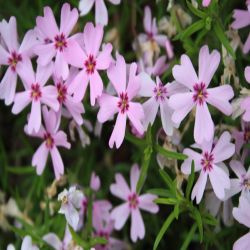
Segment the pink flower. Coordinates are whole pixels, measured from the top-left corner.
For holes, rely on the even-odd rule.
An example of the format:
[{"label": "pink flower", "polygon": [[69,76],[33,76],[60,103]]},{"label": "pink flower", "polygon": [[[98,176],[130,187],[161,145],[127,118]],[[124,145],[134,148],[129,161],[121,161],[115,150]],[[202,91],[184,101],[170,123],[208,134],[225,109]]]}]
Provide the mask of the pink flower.
[{"label": "pink flower", "polygon": [[158,30],[156,22],[156,18],[152,18],[152,15],[151,10],[149,6],[146,6],[144,10],[144,17],[143,22],[145,33],[139,35],[138,38],[140,43],[144,43],[148,41],[155,42],[162,47],[165,47],[168,40],[167,36],[159,34],[158,35]]},{"label": "pink flower", "polygon": [[[241,155],[241,161],[244,162],[246,158],[249,154],[250,153],[250,149],[244,145],[250,143],[250,124],[245,122],[242,119],[241,124],[241,131],[239,131],[235,129],[232,133],[232,137],[235,139],[236,153],[240,158]],[[242,147],[243,149],[241,153],[241,151]]]},{"label": "pink flower", "polygon": [[[47,107],[43,105],[43,116],[45,127],[41,126],[38,133],[33,133],[29,135],[43,139],[43,142],[37,150],[33,156],[32,161],[32,166],[36,167],[36,171],[38,175],[41,175],[44,170],[48,156],[48,153],[50,153],[52,160],[55,176],[58,180],[60,176],[64,174],[64,165],[57,147],[60,146],[69,149],[71,145],[67,141],[67,135],[62,131],[58,131],[59,124],[57,120],[56,113],[52,110],[48,111]],[[27,127],[24,129],[27,130]]]},{"label": "pink flower", "polygon": [[182,91],[183,87],[179,84],[175,82],[164,85],[158,77],[156,79],[156,83],[146,74],[141,74],[143,77],[143,83],[140,90],[139,95],[146,97],[150,97],[143,105],[144,112],[145,114],[145,118],[143,122],[146,130],[149,124],[153,125],[154,122],[159,109],[160,109],[161,119],[163,128],[166,134],[170,136],[173,134],[173,128],[178,126],[172,122],[171,117],[174,111],[169,106],[169,96],[175,93]]},{"label": "pink flower", "polygon": [[207,88],[220,62],[220,54],[216,49],[210,54],[207,46],[203,46],[200,50],[199,57],[199,75],[197,76],[189,57],[186,55],[182,55],[181,60],[181,65],[174,66],[173,71],[173,76],[177,82],[189,88],[190,92],[174,94],[170,97],[169,104],[174,110],[172,117],[173,122],[179,124],[194,107],[196,107],[195,123],[194,130],[194,139],[199,145],[205,141],[211,141],[214,133],[214,124],[208,109],[207,103],[208,103],[215,107],[228,116],[232,113],[232,107],[229,101],[234,95],[232,87],[228,85],[219,86],[214,88]]},{"label": "pink flower", "polygon": [[[239,207],[233,209],[233,215],[236,220],[240,223],[244,225],[249,228],[250,228],[250,218],[249,214],[250,208],[250,201],[245,197],[241,196],[239,200]],[[250,233],[247,233],[235,242],[233,246],[233,250],[248,250],[250,245]]]},{"label": "pink flower", "polygon": [[143,220],[141,214],[140,209],[147,211],[151,213],[158,213],[159,208],[154,202],[157,196],[150,194],[139,195],[136,191],[136,186],[139,178],[140,172],[138,165],[134,164],[132,167],[130,173],[130,183],[131,187],[129,188],[126,182],[121,174],[116,174],[115,178],[117,183],[112,184],[110,188],[111,193],[115,196],[125,201],[122,205],[114,208],[111,213],[111,217],[114,221],[114,225],[115,229],[120,230],[124,225],[130,214],[131,216],[131,225],[130,236],[133,242],[136,242],[138,238],[143,239],[145,235],[145,228]]},{"label": "pink flower", "polygon": [[60,214],[64,214],[68,224],[75,230],[76,230],[80,219],[79,211],[81,207],[82,201],[84,197],[83,193],[79,190],[77,190],[75,186],[71,187],[70,186],[69,190],[66,189],[58,195],[58,200],[61,201],[61,207],[59,211]]},{"label": "pink flower", "polygon": [[137,131],[141,134],[145,131],[141,122],[144,117],[144,114],[142,106],[140,103],[132,102],[132,100],[138,93],[140,89],[140,84],[141,80],[140,76],[136,75],[137,66],[136,63],[132,63],[129,68],[128,80],[127,78],[126,69],[126,65],[125,61],[123,57],[117,54],[117,59],[116,63],[111,66],[107,71],[108,77],[116,91],[119,97],[115,97],[105,93],[100,97],[99,101],[100,109],[97,116],[99,122],[103,123],[110,119],[114,114],[118,113],[118,114],[115,126],[109,141],[109,145],[112,149],[115,143],[117,148],[119,148],[123,141],[125,134],[127,116]]},{"label": "pink flower", "polygon": [[57,92],[55,86],[44,86],[52,74],[53,66],[51,63],[44,67],[39,65],[38,64],[36,73],[34,73],[31,63],[27,63],[20,72],[20,76],[23,82],[25,89],[25,91],[17,93],[14,100],[14,104],[12,110],[13,113],[16,114],[20,113],[25,107],[31,103],[31,111],[28,122],[28,132],[29,134],[33,132],[37,133],[41,126],[41,105],[45,104],[52,108],[53,110],[58,111],[59,105],[57,98]]},{"label": "pink flower", "polygon": [[[90,11],[94,4],[95,2],[95,22],[96,24],[100,24],[106,26],[108,23],[108,13],[104,0],[80,0],[79,5],[80,15],[82,16],[86,15]],[[120,4],[121,0],[109,0],[111,3],[116,5]]]},{"label": "pink flower", "polygon": [[197,145],[197,148],[201,149],[203,153],[198,153],[193,150],[188,148],[184,149],[183,153],[189,157],[182,163],[181,169],[184,174],[190,174],[191,170],[191,164],[193,159],[195,166],[195,171],[200,171],[200,175],[193,189],[191,197],[193,201],[196,197],[196,204],[200,203],[204,192],[208,177],[209,177],[211,184],[216,196],[222,201],[225,197],[225,190],[230,188],[230,183],[229,174],[223,162],[228,159],[234,154],[235,150],[234,144],[230,143],[231,137],[228,132],[224,132],[214,146],[212,141],[210,142],[205,142],[200,146]]},{"label": "pink flower", "polygon": [[0,66],[3,65],[9,66],[5,74],[0,83],[0,99],[4,99],[6,105],[10,105],[13,102],[15,94],[17,81],[17,74],[19,74],[21,69],[26,63],[30,63],[30,59],[32,55],[34,45],[36,44],[36,39],[33,31],[31,30],[26,33],[21,44],[19,46],[16,24],[16,17],[11,17],[8,23],[4,19],[0,24],[0,36],[2,36],[4,45],[0,43]]},{"label": "pink flower", "polygon": [[94,27],[92,23],[87,23],[84,29],[83,36],[84,47],[84,51],[76,41],[72,41],[72,49],[66,51],[66,57],[68,62],[72,65],[76,67],[81,69],[69,87],[69,93],[74,93],[74,97],[76,101],[81,101],[83,98],[88,84],[90,81],[90,94],[91,106],[95,105],[95,99],[101,95],[103,90],[103,82],[97,70],[105,70],[109,67],[112,57],[111,58],[112,45],[110,44],[105,45],[102,51],[99,51],[101,44],[103,36],[103,28],[100,24]]},{"label": "pink flower", "polygon": [[[243,120],[247,122],[250,122],[250,96],[248,96],[242,100],[241,103],[241,109],[245,111],[242,117]],[[249,66],[245,68],[245,77],[248,83],[250,83],[250,66]],[[249,17],[250,19],[250,16]]]},{"label": "pink flower", "polygon": [[207,7],[211,4],[212,0],[203,0],[202,2],[202,6],[205,7]]},{"label": "pink flower", "polygon": [[[243,10],[235,9],[233,13],[233,18],[235,19],[233,23],[232,24],[232,28],[235,29],[240,29],[248,26],[249,24],[250,26],[250,8],[246,9],[248,10]],[[249,52],[250,48],[250,34],[249,34],[247,39],[244,45],[243,50],[243,51],[245,54]]]},{"label": "pink flower", "polygon": [[[39,250],[39,248],[35,245],[32,243],[32,238],[29,236],[25,236],[22,242],[21,249],[22,250]],[[15,247],[11,244],[7,246],[7,250],[15,250]]]},{"label": "pink flower", "polygon": [[76,102],[73,98],[71,94],[70,95],[68,89],[74,78],[78,72],[77,70],[73,69],[71,69],[68,77],[66,81],[65,80],[64,82],[62,78],[57,78],[56,76],[52,77],[54,78],[54,83],[56,87],[57,91],[57,99],[60,105],[59,114],[59,116],[64,115],[62,116],[69,117],[73,117],[78,126],[83,124],[83,119],[81,114],[84,113],[84,108],[82,102]]},{"label": "pink flower", "polygon": [[58,78],[61,77],[65,80],[69,73],[69,69],[68,64],[65,59],[65,51],[73,49],[75,36],[69,37],[69,36],[75,25],[78,19],[78,12],[76,8],[71,11],[70,6],[67,2],[62,6],[61,13],[61,18],[60,29],[58,29],[53,13],[50,7],[44,7],[44,16],[37,17],[36,22],[37,25],[36,28],[38,36],[41,36],[40,40],[42,39],[45,41],[41,44],[36,46],[35,52],[38,56],[38,63],[44,66],[51,62],[52,59],[55,58],[55,73]]},{"label": "pink flower", "polygon": [[247,172],[243,165],[240,161],[233,160],[230,162],[230,166],[234,173],[236,174],[237,178],[230,179],[231,184],[230,187],[230,191],[229,189],[226,193],[228,198],[233,196],[238,193],[241,192],[241,195],[248,196],[247,198],[250,198],[250,167]]},{"label": "pink flower", "polygon": [[99,176],[96,175],[94,171],[91,176],[90,186],[92,190],[97,191],[100,189],[100,185],[101,185]]}]

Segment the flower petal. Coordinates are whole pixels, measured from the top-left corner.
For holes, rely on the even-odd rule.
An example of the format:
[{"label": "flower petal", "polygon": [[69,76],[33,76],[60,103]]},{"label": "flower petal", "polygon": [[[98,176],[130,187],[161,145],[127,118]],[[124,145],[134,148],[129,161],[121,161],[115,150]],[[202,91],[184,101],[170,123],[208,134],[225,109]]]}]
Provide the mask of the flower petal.
[{"label": "flower petal", "polygon": [[94,71],[94,73],[90,75],[90,101],[92,106],[96,105],[95,104],[96,99],[102,95],[103,89],[103,83],[101,78],[98,72],[99,71]]},{"label": "flower petal", "polygon": [[205,188],[207,181],[207,177],[208,175],[202,171],[201,171],[200,175],[194,187],[193,188],[191,196],[191,197],[193,201],[196,197],[196,204],[199,204],[203,196]]},{"label": "flower petal", "polygon": [[15,95],[14,104],[12,108],[12,112],[13,114],[17,114],[21,112],[31,101],[30,95],[30,91],[26,91],[18,93]]},{"label": "flower petal", "polygon": [[103,0],[95,0],[95,22],[96,24],[100,24],[106,26],[108,23],[108,12],[105,4]]},{"label": "flower petal", "polygon": [[36,167],[36,172],[39,176],[40,175],[43,173],[46,163],[48,157],[48,153],[49,151],[46,146],[45,143],[46,142],[43,142],[36,151],[32,158],[32,166]]},{"label": "flower petal", "polygon": [[91,9],[92,8],[95,1],[96,0],[80,0],[79,5],[80,15],[83,16],[87,14]]},{"label": "flower petal", "polygon": [[126,222],[130,214],[130,211],[128,203],[125,203],[116,207],[111,211],[111,215],[110,215],[112,220],[114,220],[114,228],[117,230],[123,229],[122,228]]},{"label": "flower petal", "polygon": [[111,54],[113,46],[112,48],[112,46],[109,42],[108,44],[106,44],[102,51],[98,54],[96,61],[96,68],[99,70],[104,70],[108,69],[108,68],[110,65],[112,58]]},{"label": "flower petal", "polygon": [[140,173],[139,167],[138,164],[134,164],[131,169],[130,174],[130,180],[131,190],[132,192],[136,192],[136,186],[139,179]]},{"label": "flower petal", "polygon": [[64,165],[60,154],[57,148],[57,147],[54,146],[50,151],[52,159],[54,171],[56,179],[59,179],[64,173]]},{"label": "flower petal", "polygon": [[143,119],[144,117],[144,113],[142,105],[140,103],[136,103],[130,102],[129,105],[129,110],[127,112],[128,117],[131,122],[135,128],[138,132],[139,134],[143,134],[144,132],[144,128],[142,124]]},{"label": "flower petal", "polygon": [[127,200],[130,193],[130,190],[127,183],[122,175],[118,173],[118,174],[115,175],[115,179],[116,183],[112,184],[110,187],[110,192],[115,196],[121,199],[126,201]]},{"label": "flower petal", "polygon": [[136,242],[138,238],[141,239],[143,239],[145,235],[145,228],[143,220],[140,212],[139,209],[133,209],[131,215],[131,225],[130,236],[133,242]]},{"label": "flower petal", "polygon": [[139,196],[139,208],[148,212],[153,213],[157,213],[159,211],[159,207],[158,205],[154,203],[154,201],[157,197],[156,195],[150,194],[144,194]]}]

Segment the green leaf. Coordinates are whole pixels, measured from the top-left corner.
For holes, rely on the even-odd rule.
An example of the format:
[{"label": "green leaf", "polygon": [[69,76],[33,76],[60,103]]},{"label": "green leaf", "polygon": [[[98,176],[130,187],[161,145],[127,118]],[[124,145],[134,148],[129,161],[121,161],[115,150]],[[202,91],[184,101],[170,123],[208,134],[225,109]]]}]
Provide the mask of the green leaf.
[{"label": "green leaf", "polygon": [[179,153],[167,150],[160,146],[161,145],[156,144],[155,147],[154,147],[157,152],[168,158],[180,160],[184,160],[188,157],[186,155]]},{"label": "green leaf", "polygon": [[180,33],[176,36],[175,36],[173,40],[175,41],[176,40],[180,40],[178,39],[182,40],[185,39],[185,38],[190,36],[194,33],[200,30],[205,27],[205,22],[202,18],[202,20],[200,20],[194,23],[186,29],[181,33]]},{"label": "green leaf", "polygon": [[13,174],[20,175],[32,174],[35,173],[35,169],[34,168],[30,166],[26,166],[20,167],[12,166],[14,167],[7,167],[7,171]]},{"label": "green leaf", "polygon": [[192,13],[198,17],[203,18],[207,17],[206,16],[206,13],[200,10],[195,8],[192,4],[193,3],[191,3],[187,0],[186,1],[187,5],[189,9]]},{"label": "green leaf", "polygon": [[194,223],[190,230],[188,234],[185,238],[185,240],[182,245],[180,249],[181,250],[188,250],[188,247],[192,240],[195,232],[197,228],[197,224],[195,223]]},{"label": "green leaf", "polygon": [[96,245],[104,245],[108,243],[106,239],[101,237],[94,237],[96,238],[92,238],[90,241],[90,246],[93,247]]},{"label": "green leaf", "polygon": [[173,192],[174,195],[175,193],[175,188],[176,190],[174,183],[171,178],[167,173],[167,172],[161,169],[159,171],[161,176],[163,180],[171,191]]},{"label": "green leaf", "polygon": [[213,27],[215,33],[217,37],[226,49],[228,52],[229,53],[230,53],[234,60],[235,59],[236,59],[235,53],[228,40],[228,38],[227,38],[223,29],[219,22],[218,20],[217,23],[216,21]]},{"label": "green leaf", "polygon": [[156,189],[151,189],[146,192],[149,193],[154,194],[161,197],[168,197],[173,198],[174,196],[172,192],[170,191],[165,189],[155,188]]},{"label": "green leaf", "polygon": [[174,210],[175,218],[178,219],[180,211],[179,206],[179,204],[176,204],[174,208]]},{"label": "green leaf", "polygon": [[193,187],[194,180],[195,178],[195,173],[194,171],[195,167],[193,159],[192,161],[191,170],[191,174],[189,175],[188,180],[186,191],[186,198],[189,199],[192,187]]},{"label": "green leaf", "polygon": [[134,136],[127,132],[125,134],[125,139],[135,145],[141,147],[145,147],[145,140],[141,139],[138,138]]},{"label": "green leaf", "polygon": [[84,249],[88,249],[89,248],[89,244],[82,239],[73,229],[70,225],[68,225],[69,227],[70,232],[73,239],[77,245],[78,245],[84,248]]},{"label": "green leaf", "polygon": [[158,234],[154,243],[153,250],[156,250],[157,249],[160,242],[163,236],[166,232],[169,227],[175,218],[174,210],[168,217],[165,221]]},{"label": "green leaf", "polygon": [[203,240],[203,229],[202,218],[200,213],[195,207],[193,210],[193,215],[195,219],[198,226],[200,237],[200,242],[204,241]]},{"label": "green leaf", "polygon": [[169,205],[176,205],[178,202],[179,201],[175,198],[158,198],[153,201],[158,204]]}]

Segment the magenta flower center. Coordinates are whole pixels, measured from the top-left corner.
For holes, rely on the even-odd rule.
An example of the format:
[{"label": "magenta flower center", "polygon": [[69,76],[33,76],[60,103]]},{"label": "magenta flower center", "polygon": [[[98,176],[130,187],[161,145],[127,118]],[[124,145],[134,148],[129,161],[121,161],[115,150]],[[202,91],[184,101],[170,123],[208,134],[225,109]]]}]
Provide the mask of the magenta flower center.
[{"label": "magenta flower center", "polygon": [[88,59],[84,62],[84,64],[86,68],[86,72],[89,74],[93,74],[96,66],[96,60],[95,60],[93,55],[89,55]]},{"label": "magenta flower center", "polygon": [[48,132],[44,134],[44,138],[46,146],[48,149],[52,149],[54,145],[54,140],[50,133],[49,134]]},{"label": "magenta flower center", "polygon": [[15,71],[16,70],[16,66],[18,63],[18,62],[22,61],[22,57],[21,54],[19,54],[14,51],[15,52],[12,52],[10,57],[8,59],[8,63],[11,68],[12,71]]},{"label": "magenta flower center", "polygon": [[67,42],[64,34],[63,33],[59,35],[56,35],[54,39],[55,41],[55,48],[61,52],[67,47]]},{"label": "magenta flower center", "polygon": [[35,83],[31,85],[31,99],[32,99],[36,101],[40,99],[42,95],[40,88],[40,85],[37,83]]},{"label": "magenta flower center", "polygon": [[166,97],[167,99],[167,88],[165,87],[164,86],[161,82],[159,85],[155,87],[153,91],[155,96],[156,101],[164,101],[165,99]]},{"label": "magenta flower center", "polygon": [[204,173],[205,172],[207,171],[211,171],[213,168],[213,162],[214,158],[212,154],[207,152],[206,151],[203,155],[203,158],[201,160],[201,164],[203,168]]},{"label": "magenta flower center", "polygon": [[128,198],[129,206],[131,209],[135,209],[137,208],[139,203],[138,196],[136,193],[132,193],[131,196],[130,194]]},{"label": "magenta flower center", "polygon": [[58,96],[57,98],[59,102],[60,103],[62,104],[66,99],[67,89],[65,85],[61,83],[57,83],[56,87],[57,87]]},{"label": "magenta flower center", "polygon": [[123,115],[127,110],[128,112],[129,106],[129,101],[128,96],[126,92],[124,94],[123,91],[120,95],[120,100],[118,102],[118,107],[120,110]]},{"label": "magenta flower center", "polygon": [[193,101],[198,104],[202,106],[205,101],[208,95],[207,90],[206,92],[206,87],[205,83],[201,82],[202,83],[198,83],[194,84],[193,88],[194,90]]}]

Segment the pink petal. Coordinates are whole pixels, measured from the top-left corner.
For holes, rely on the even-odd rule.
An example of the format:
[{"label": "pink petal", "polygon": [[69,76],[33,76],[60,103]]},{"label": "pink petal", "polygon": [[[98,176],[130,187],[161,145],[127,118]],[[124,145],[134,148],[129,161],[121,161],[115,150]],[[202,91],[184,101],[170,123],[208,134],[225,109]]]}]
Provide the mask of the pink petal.
[{"label": "pink petal", "polygon": [[54,171],[56,179],[59,179],[64,173],[64,165],[60,154],[57,148],[57,147],[54,146],[50,151],[52,159]]},{"label": "pink petal", "polygon": [[169,39],[167,38],[166,37],[165,47],[168,58],[168,59],[172,59],[174,56],[173,46],[172,45]]},{"label": "pink petal", "polygon": [[43,173],[46,163],[48,155],[48,151],[49,152],[45,144],[45,142],[43,142],[39,147],[33,156],[32,161],[32,166],[36,167],[36,171],[38,175],[41,175]]},{"label": "pink petal", "polygon": [[117,59],[115,64],[111,65],[107,72],[108,77],[115,89],[118,94],[125,92],[126,86],[126,65],[125,61],[123,57],[119,55],[117,55]]},{"label": "pink petal", "polygon": [[10,69],[12,68],[9,67],[6,72],[0,83],[0,99],[4,99],[6,105],[10,105],[13,102],[15,95],[17,80],[17,74]]},{"label": "pink petal", "polygon": [[246,79],[249,84],[250,82],[250,66],[247,66],[245,69],[244,74]]},{"label": "pink petal", "polygon": [[146,6],[144,10],[144,21],[143,19],[144,28],[147,33],[150,33],[151,31],[151,21],[152,19],[151,10],[149,6]]},{"label": "pink petal", "polygon": [[49,233],[45,235],[45,237],[44,235],[42,239],[56,250],[64,249],[63,248],[63,247],[62,243],[56,234],[52,233]]},{"label": "pink petal", "polygon": [[213,169],[209,172],[209,175],[210,181],[216,196],[221,200],[223,200],[225,197],[225,189],[229,189],[230,187],[230,180],[228,175],[224,170],[219,167],[215,165],[213,165]]},{"label": "pink petal", "polygon": [[59,32],[55,19],[54,15],[50,7],[45,7],[44,10],[44,17],[39,16],[36,18],[36,22],[37,26],[43,33],[43,34],[51,40],[54,41],[54,37],[59,34]]},{"label": "pink petal", "polygon": [[129,105],[129,110],[127,112],[128,117],[131,122],[135,128],[138,132],[139,134],[143,134],[144,132],[144,128],[142,124],[143,119],[144,117],[144,113],[142,105],[140,103],[136,103],[130,102]]},{"label": "pink petal", "polygon": [[17,114],[21,112],[31,101],[30,95],[30,91],[26,91],[18,93],[15,95],[14,104],[12,108],[12,112],[13,114]]},{"label": "pink petal", "polygon": [[233,171],[240,180],[243,176],[247,175],[246,174],[246,170],[243,165],[240,161],[232,160],[230,162],[230,166]]},{"label": "pink petal", "polygon": [[36,81],[35,76],[35,72],[34,72],[31,60],[25,60],[25,62],[18,65],[17,69],[16,69],[18,74],[20,77],[23,83],[25,89],[27,90],[31,88],[31,84],[35,83]]},{"label": "pink petal", "polygon": [[121,3],[121,0],[110,0],[108,1],[115,5],[117,5]]},{"label": "pink petal", "polygon": [[84,113],[84,108],[82,103],[80,102],[78,103],[74,102],[72,97],[70,96],[68,96],[65,102],[65,105],[74,119],[78,125],[82,125],[83,123],[83,119],[81,114]]},{"label": "pink petal", "polygon": [[250,233],[247,233],[236,241],[233,246],[233,250],[247,250],[249,249],[250,241]]},{"label": "pink petal", "polygon": [[38,56],[37,63],[42,65],[45,66],[52,61],[52,60],[56,53],[56,51],[53,43],[49,43],[51,44],[44,44],[35,46],[34,51]]},{"label": "pink petal", "polygon": [[163,56],[159,57],[156,61],[154,66],[152,70],[152,75],[157,76],[161,75],[167,70],[169,66],[166,62],[166,58],[167,60],[166,56]]},{"label": "pink petal", "polygon": [[148,212],[153,213],[157,213],[159,210],[158,204],[157,206],[154,202],[154,201],[157,197],[156,195],[148,194],[143,194],[145,195],[140,195],[139,198],[139,208]]},{"label": "pink petal", "polygon": [[173,113],[173,111],[169,106],[168,101],[163,102],[165,103],[160,103],[160,107],[161,117],[162,125],[165,132],[168,136],[172,136],[173,134],[173,128],[177,126],[177,125],[172,122],[171,117]]},{"label": "pink petal", "polygon": [[62,53],[64,53],[64,56],[67,62],[73,66],[79,68],[83,68],[84,66],[84,62],[87,58],[84,52],[80,46],[75,40],[71,39],[68,42],[68,46],[66,50]]},{"label": "pink petal", "polygon": [[60,28],[60,33],[64,33],[64,34],[67,38],[68,36],[71,32],[76,24],[77,21],[79,16],[78,17],[78,12],[76,8],[74,8],[71,10],[70,6],[68,3],[64,3],[61,10],[61,16],[60,21],[61,19]]},{"label": "pink petal", "polygon": [[138,238],[141,239],[143,239],[145,235],[145,228],[143,220],[140,212],[139,209],[133,209],[131,215],[131,225],[130,236],[133,242],[136,242]]},{"label": "pink petal", "polygon": [[190,59],[187,55],[182,55],[181,58],[181,64],[179,65],[175,65],[172,71],[172,73],[176,81],[184,85],[190,89],[193,90],[193,85],[196,83],[198,83],[198,78],[194,69],[192,63]]},{"label": "pink petal", "polygon": [[230,143],[231,137],[232,136],[228,133],[230,132],[224,132],[219,139],[214,148],[212,152],[213,152],[214,158],[214,163],[218,163],[230,158],[235,152],[235,147],[233,143]]},{"label": "pink petal", "polygon": [[212,0],[203,0],[202,3],[203,8],[204,7],[208,7],[210,5],[211,1]]},{"label": "pink petal", "polygon": [[112,46],[109,42],[108,44],[106,44],[102,51],[101,51],[97,57],[96,62],[96,68],[99,70],[104,70],[108,69],[108,68],[110,65],[112,58],[111,54],[113,46],[112,48]]},{"label": "pink petal", "polygon": [[81,70],[76,76],[70,85],[69,84],[68,92],[72,94],[72,93],[74,94],[73,97],[76,102],[81,102],[85,94],[87,86],[88,86],[89,78],[85,70]]},{"label": "pink petal", "polygon": [[134,164],[131,169],[130,172],[130,180],[131,190],[132,192],[136,192],[136,186],[139,179],[140,173],[139,167],[138,164]]},{"label": "pink petal", "polygon": [[118,230],[122,229],[122,228],[126,222],[130,214],[130,211],[128,203],[125,203],[119,206],[114,208],[111,213],[111,219],[114,220],[114,226],[116,230]]},{"label": "pink petal", "polygon": [[127,89],[126,91],[128,95],[129,100],[132,100],[138,93],[141,87],[141,81],[140,77],[136,76],[137,66],[137,64],[136,63],[132,63],[130,66],[129,73],[129,77]]},{"label": "pink petal", "polygon": [[196,204],[199,204],[203,196],[205,188],[207,182],[207,178],[208,174],[203,172],[202,170],[200,174],[200,175],[194,187],[193,186],[193,190],[191,196],[191,197],[193,201],[196,197]]},{"label": "pink petal", "polygon": [[63,80],[66,80],[68,76],[69,72],[69,68],[67,63],[64,57],[62,52],[58,51],[56,55],[55,62],[55,73],[56,77],[60,78],[61,76]]},{"label": "pink petal", "polygon": [[31,107],[31,111],[30,116],[28,122],[28,132],[31,133],[32,133],[34,129],[35,132],[38,132],[41,126],[41,104],[39,100],[33,100],[32,103]]},{"label": "pink petal", "polygon": [[203,105],[197,105],[196,108],[195,124],[194,129],[194,137],[196,143],[201,144],[205,141],[209,142],[210,141],[213,139],[214,131],[214,125],[209,111],[206,103],[204,101]]},{"label": "pink petal", "polygon": [[169,105],[174,111],[174,112],[172,116],[172,121],[177,124],[180,124],[181,122],[187,115],[192,109],[194,106],[195,105],[193,101],[193,93],[189,92],[191,93],[183,93],[172,95],[169,100]]},{"label": "pink petal", "polygon": [[34,30],[29,30],[25,35],[19,49],[19,53],[23,54],[29,57],[33,55],[34,46],[37,45],[38,42],[36,38],[36,34],[35,34]]},{"label": "pink petal", "polygon": [[214,87],[216,88],[211,88],[207,90],[208,94],[207,102],[212,105],[219,109],[222,112],[227,115],[231,115],[233,110],[232,106],[229,102],[229,100],[233,98],[234,94],[232,87],[229,85],[222,85],[224,86]]},{"label": "pink petal", "polygon": [[96,25],[96,27],[94,27],[92,23],[88,22],[85,26],[83,34],[84,40],[85,49],[87,53],[88,57],[89,55],[93,55],[95,58],[100,48],[101,43],[103,38],[103,27],[100,25]]},{"label": "pink petal", "polygon": [[103,89],[103,83],[101,78],[98,72],[96,71],[94,71],[94,73],[90,75],[90,95],[91,105],[94,106],[95,104],[96,99],[102,95]]},{"label": "pink petal", "polygon": [[45,106],[43,106],[42,109],[43,118],[46,130],[48,132],[51,134],[54,134],[56,132],[57,128],[57,118],[55,112],[52,110],[47,110],[49,109]]},{"label": "pink petal", "polygon": [[165,47],[166,43],[168,39],[166,35],[155,35],[154,38],[155,40],[160,46]]},{"label": "pink petal", "polygon": [[220,62],[220,54],[217,50],[213,50],[211,54],[210,55],[209,50],[207,44],[200,49],[199,56],[199,82],[201,82],[205,83],[206,86],[208,86],[217,69]]},{"label": "pink petal", "polygon": [[150,122],[151,126],[154,122],[159,108],[159,104],[156,102],[155,97],[152,97],[146,101],[143,105],[142,104],[145,116],[143,120],[143,125],[146,130]]},{"label": "pink petal", "polygon": [[249,228],[250,228],[250,220],[249,209],[250,207],[249,202],[247,198],[243,196],[241,196],[239,202],[239,208],[234,208],[232,213],[233,213],[234,218],[240,223],[244,225]]},{"label": "pink petal", "polygon": [[0,65],[8,65],[8,62],[9,54],[0,44]]},{"label": "pink petal", "polygon": [[238,29],[248,26],[250,23],[250,14],[248,10],[241,10],[235,9],[237,10],[234,10],[233,14],[233,18],[235,19],[233,23],[232,24],[233,29]]},{"label": "pink petal", "polygon": [[51,108],[55,111],[58,111],[60,107],[59,103],[57,99],[57,91],[55,87],[51,85],[50,85],[42,88],[42,93],[41,102],[45,104]]},{"label": "pink petal", "polygon": [[100,109],[97,115],[98,121],[102,123],[103,123],[110,119],[115,113],[119,112],[118,104],[117,104],[119,100],[117,97],[114,97],[106,94],[102,94],[99,100]]},{"label": "pink petal", "polygon": [[250,34],[249,34],[245,43],[243,47],[243,53],[246,54],[249,52],[250,48]]},{"label": "pink petal", "polygon": [[130,190],[127,183],[122,175],[118,173],[118,174],[115,175],[115,179],[116,183],[112,184],[110,187],[110,192],[115,196],[121,199],[126,201],[127,200],[130,193]]},{"label": "pink petal", "polygon": [[54,136],[55,144],[57,146],[59,146],[69,149],[71,148],[71,144],[67,141],[67,134],[62,131],[57,132]]},{"label": "pink petal", "polygon": [[87,14],[91,9],[95,1],[96,0],[80,0],[79,5],[80,15],[83,16]]},{"label": "pink petal", "polygon": [[183,154],[184,154],[188,156],[188,160],[187,158],[182,164],[181,167],[181,171],[186,175],[191,173],[191,168],[192,160],[194,160],[194,164],[195,168],[194,171],[198,171],[202,169],[201,161],[202,157],[202,155],[198,153],[191,149],[187,148],[185,150],[184,148]]},{"label": "pink petal", "polygon": [[106,6],[103,0],[95,0],[95,23],[98,24],[104,25],[104,26],[108,24],[108,14]]},{"label": "pink petal", "polygon": [[238,179],[230,179],[230,189],[226,189],[225,192],[225,200],[226,200],[232,197],[238,193],[242,190],[242,185],[240,180]]},{"label": "pink petal", "polygon": [[109,143],[109,147],[112,148],[113,148],[114,144],[116,144],[116,148],[119,148],[121,145],[124,139],[126,126],[126,118],[127,118],[126,114],[123,114],[119,113],[117,117],[116,123],[110,138]]},{"label": "pink petal", "polygon": [[42,66],[38,64],[36,74],[36,78],[35,76],[36,84],[37,82],[40,86],[44,86],[47,82],[50,77],[51,77],[53,70],[53,64],[51,63],[45,66]]}]

